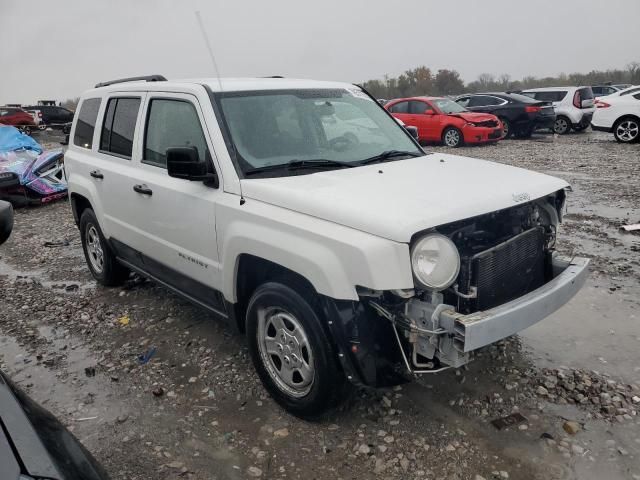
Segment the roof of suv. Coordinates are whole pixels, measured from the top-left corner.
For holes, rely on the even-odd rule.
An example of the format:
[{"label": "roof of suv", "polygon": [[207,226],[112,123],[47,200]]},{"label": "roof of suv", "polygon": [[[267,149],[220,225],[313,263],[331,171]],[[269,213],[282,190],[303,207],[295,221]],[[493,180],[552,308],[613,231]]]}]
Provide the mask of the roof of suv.
[{"label": "roof of suv", "polygon": [[166,90],[175,87],[189,85],[204,85],[215,92],[265,90],[298,89],[306,89],[353,88],[352,84],[340,82],[321,81],[304,79],[275,78],[196,78],[194,79],[184,79],[148,82],[144,81],[136,81],[117,83],[89,90],[84,93],[136,90],[147,90],[151,91]]}]

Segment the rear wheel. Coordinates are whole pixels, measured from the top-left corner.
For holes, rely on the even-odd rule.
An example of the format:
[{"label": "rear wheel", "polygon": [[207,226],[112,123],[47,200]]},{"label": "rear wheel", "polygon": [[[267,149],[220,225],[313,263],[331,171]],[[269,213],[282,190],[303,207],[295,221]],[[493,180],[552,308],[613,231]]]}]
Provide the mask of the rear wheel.
[{"label": "rear wheel", "polygon": [[22,125],[17,128],[21,131],[21,132],[27,135],[31,135],[31,127],[27,125]]},{"label": "rear wheel", "polygon": [[555,121],[553,129],[554,133],[559,135],[563,135],[569,133],[571,129],[571,124],[570,120],[566,117],[562,116],[558,116]]},{"label": "rear wheel", "polygon": [[81,240],[86,261],[90,271],[97,282],[105,286],[114,286],[121,285],[128,278],[129,270],[120,264],[111,250],[101,230],[93,210],[89,209],[85,209],[81,216],[80,225]]},{"label": "rear wheel", "polygon": [[614,136],[617,141],[621,143],[630,143],[637,142],[640,137],[640,122],[637,118],[631,117],[626,117],[617,121],[613,129]]},{"label": "rear wheel", "polygon": [[573,127],[575,131],[583,131],[587,129],[588,125],[580,125]]},{"label": "rear wheel", "polygon": [[264,386],[278,403],[292,414],[304,418],[317,418],[340,401],[345,391],[346,380],[338,364],[335,351],[325,332],[321,322],[322,315],[313,298],[313,294],[303,294],[282,283],[270,282],[259,286],[252,296],[247,309],[247,331],[250,354],[256,370]]},{"label": "rear wheel", "polygon": [[454,127],[448,127],[443,131],[442,138],[443,143],[448,147],[453,148],[459,147],[464,143],[463,136],[462,132],[458,129]]}]

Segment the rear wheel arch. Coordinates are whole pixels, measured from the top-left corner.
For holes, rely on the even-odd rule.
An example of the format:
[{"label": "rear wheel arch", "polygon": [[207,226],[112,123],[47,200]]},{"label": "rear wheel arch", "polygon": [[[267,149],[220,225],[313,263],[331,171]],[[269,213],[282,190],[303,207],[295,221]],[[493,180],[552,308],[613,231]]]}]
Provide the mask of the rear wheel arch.
[{"label": "rear wheel arch", "polygon": [[80,194],[76,193],[71,193],[70,198],[73,216],[75,221],[77,225],[79,225],[82,214],[86,209],[90,209],[94,210],[92,205],[90,201],[84,196]]}]

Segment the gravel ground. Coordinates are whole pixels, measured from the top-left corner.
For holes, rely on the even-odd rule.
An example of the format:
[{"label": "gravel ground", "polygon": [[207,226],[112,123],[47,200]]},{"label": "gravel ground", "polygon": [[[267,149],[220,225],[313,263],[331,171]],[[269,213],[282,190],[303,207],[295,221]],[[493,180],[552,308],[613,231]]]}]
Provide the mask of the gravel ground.
[{"label": "gravel ground", "polygon": [[[0,250],[0,367],[30,394],[63,421],[107,469],[114,480],[125,479],[359,478],[420,479],[640,479],[640,384],[638,311],[640,294],[640,235],[619,232],[619,225],[640,222],[640,183],[635,176],[640,158],[638,145],[617,145],[609,135],[590,132],[559,137],[537,135],[529,140],[508,140],[492,146],[459,149],[453,153],[489,159],[560,176],[572,183],[574,190],[559,241],[562,251],[592,257],[592,274],[587,286],[568,306],[522,334],[481,351],[467,368],[443,373],[389,390],[356,391],[339,410],[312,424],[287,415],[267,395],[253,371],[244,340],[205,313],[152,283],[134,277],[124,288],[108,289],[97,286],[85,267],[78,234],[67,201],[17,211],[14,235]],[[524,415],[522,422],[499,431],[490,421],[516,412]],[[451,152],[439,146],[427,149]]]}]

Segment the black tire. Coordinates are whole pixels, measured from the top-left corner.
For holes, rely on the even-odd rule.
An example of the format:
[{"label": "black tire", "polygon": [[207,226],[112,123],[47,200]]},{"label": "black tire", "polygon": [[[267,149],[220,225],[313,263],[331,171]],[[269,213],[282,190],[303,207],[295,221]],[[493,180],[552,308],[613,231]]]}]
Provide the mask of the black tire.
[{"label": "black tire", "polygon": [[513,133],[510,121],[506,118],[502,117],[498,117],[501,122],[503,126],[503,139],[505,139],[511,137]]},{"label": "black tire", "polygon": [[445,128],[442,134],[442,143],[446,146],[452,148],[458,148],[464,144],[464,138],[462,132],[458,128],[449,126]]},{"label": "black tire", "polygon": [[622,143],[634,143],[640,141],[640,119],[634,117],[629,116],[618,119],[615,123],[613,129],[614,136],[617,142]]},{"label": "black tire", "polygon": [[522,126],[524,127],[519,127],[515,133],[515,137],[520,139],[524,139],[529,138],[532,136],[533,132],[533,127],[531,126]]},{"label": "black tire", "polygon": [[[301,293],[282,283],[268,282],[257,288],[248,304],[246,322],[249,350],[255,368],[264,386],[277,403],[293,415],[306,419],[317,419],[340,402],[345,396],[347,383],[344,374],[340,368],[335,350],[323,327],[321,311],[314,298],[315,294],[310,292]],[[288,387],[277,370],[277,360],[288,353],[293,358],[292,349],[284,353],[283,348],[288,349],[287,342],[278,330],[265,319],[276,317],[280,312],[294,319],[301,327],[308,347],[306,359],[311,358],[313,380],[305,389],[293,394],[286,391]],[[280,354],[266,354],[266,344],[262,343],[261,334],[278,342],[283,338],[284,346],[280,343],[275,344]],[[301,349],[301,359],[305,355]],[[281,368],[285,367],[280,359]]]},{"label": "black tire", "polygon": [[571,127],[571,122],[568,117],[562,116],[558,116],[555,121],[553,128],[554,133],[560,135],[568,134],[571,130],[572,126]]},{"label": "black tire", "polygon": [[[115,255],[110,248],[101,230],[95,214],[91,209],[87,208],[82,213],[79,226],[83,250],[86,262],[92,275],[99,284],[106,286],[117,286],[123,284],[130,274],[129,270],[118,262]],[[94,240],[101,250],[101,254],[98,256],[91,246]],[[102,258],[102,262],[95,260],[99,256]],[[97,267],[101,263],[102,268]]]},{"label": "black tire", "polygon": [[11,203],[0,200],[0,246],[10,237],[13,227],[14,219],[13,208]]},{"label": "black tire", "polygon": [[576,132],[580,132],[583,131],[587,129],[589,125],[577,125],[579,126],[574,126],[573,128]]}]

